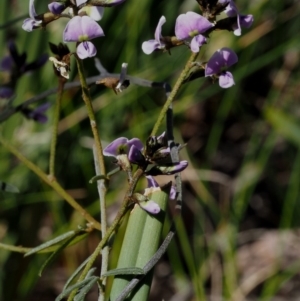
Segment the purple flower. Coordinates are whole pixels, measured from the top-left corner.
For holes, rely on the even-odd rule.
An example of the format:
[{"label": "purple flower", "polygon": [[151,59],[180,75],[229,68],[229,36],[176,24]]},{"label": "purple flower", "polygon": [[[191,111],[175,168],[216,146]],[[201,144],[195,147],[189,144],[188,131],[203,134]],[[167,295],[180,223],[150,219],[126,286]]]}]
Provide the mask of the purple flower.
[{"label": "purple flower", "polygon": [[182,14],[177,17],[175,28],[175,34],[178,40],[191,40],[190,45],[192,52],[199,52],[199,48],[206,42],[206,37],[201,34],[204,33],[209,29],[215,26],[207,20],[207,19],[200,15],[193,12],[187,12],[186,14]]},{"label": "purple flower", "polygon": [[156,39],[143,42],[142,47],[143,52],[146,54],[151,54],[153,51],[159,49],[157,50],[165,49],[165,43],[163,42],[163,38],[161,34],[162,29],[162,25],[166,22],[166,18],[163,16],[162,16],[159,21],[155,31],[155,38]]},{"label": "purple flower", "polygon": [[[117,157],[118,155],[129,154],[131,150],[131,148],[135,148],[133,152],[134,154],[137,150],[140,151],[143,149],[143,145],[141,141],[137,138],[134,138],[130,140],[124,137],[119,137],[121,138],[118,138],[112,142],[103,150],[103,154],[106,156],[110,156]],[[135,159],[133,154],[132,155],[133,159]]]},{"label": "purple flower", "polygon": [[209,76],[216,75],[219,77],[219,83],[220,87],[224,88],[228,88],[235,84],[233,77],[231,73],[227,71],[223,71],[223,68],[225,68],[229,67],[234,64],[238,61],[238,57],[234,51],[228,48],[222,48],[215,52],[209,60],[206,65],[205,70],[205,77]]},{"label": "purple flower", "polygon": [[227,0],[228,4],[225,9],[225,13],[226,13],[228,17],[237,17],[237,22],[233,27],[234,32],[233,30],[234,35],[239,36],[241,35],[241,27],[244,27],[249,28],[252,24],[254,20],[253,15],[245,15],[239,14],[238,10],[233,0]]},{"label": "purple flower", "polygon": [[91,18],[87,16],[75,16],[68,22],[64,30],[63,34],[63,38],[64,42],[81,42],[77,47],[77,54],[82,60],[88,57],[92,57],[96,55],[97,51],[93,43],[92,44],[89,40],[99,37],[104,36],[103,30],[98,23]]},{"label": "purple flower", "polygon": [[38,16],[35,10],[34,4],[34,0],[30,0],[29,3],[29,12],[30,18],[25,19],[23,22],[22,28],[26,31],[30,32],[34,29],[42,26],[42,20],[40,20],[36,17]]},{"label": "purple flower", "polygon": [[42,123],[46,123],[48,120],[48,118],[45,114],[45,113],[50,106],[50,103],[45,103],[32,110],[33,109],[26,108],[22,109],[22,113],[29,119],[32,119],[37,122]]},{"label": "purple flower", "polygon": [[48,7],[51,12],[56,15],[60,15],[65,9],[66,8],[64,4],[59,2],[53,2],[49,4]]}]

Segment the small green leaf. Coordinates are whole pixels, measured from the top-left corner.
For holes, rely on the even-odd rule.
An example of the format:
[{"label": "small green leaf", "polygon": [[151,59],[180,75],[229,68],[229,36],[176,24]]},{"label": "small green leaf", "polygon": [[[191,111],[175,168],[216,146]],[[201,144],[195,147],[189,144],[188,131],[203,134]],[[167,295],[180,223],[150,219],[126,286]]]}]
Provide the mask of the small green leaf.
[{"label": "small green leaf", "polygon": [[69,286],[69,288],[65,290],[63,290],[61,294],[59,294],[55,300],[55,301],[59,301],[63,299],[63,298],[67,296],[75,289],[80,288],[86,285],[94,279],[96,279],[95,280],[94,284],[99,278],[95,276],[93,276],[93,277],[85,279],[84,280],[77,283],[71,286]]},{"label": "small green leaf", "polygon": [[89,278],[90,280],[90,282],[89,282],[81,289],[80,290],[74,298],[74,301],[82,301],[84,300],[86,295],[90,290],[94,284],[98,281],[99,278],[94,276],[94,278]]},{"label": "small green leaf", "polygon": [[143,269],[136,267],[130,267],[126,268],[121,268],[110,270],[102,275],[102,276],[107,277],[107,276],[124,275],[143,275],[145,274]]},{"label": "small green leaf", "polygon": [[0,190],[3,191],[13,193],[18,193],[20,192],[19,189],[11,184],[0,181]]}]

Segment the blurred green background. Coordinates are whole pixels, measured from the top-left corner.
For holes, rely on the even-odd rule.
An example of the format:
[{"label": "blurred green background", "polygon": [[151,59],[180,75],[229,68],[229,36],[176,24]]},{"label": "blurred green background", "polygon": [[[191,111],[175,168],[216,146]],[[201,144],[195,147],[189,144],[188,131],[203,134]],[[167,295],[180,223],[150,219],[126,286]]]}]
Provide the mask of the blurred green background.
[{"label": "blurred green background", "polygon": [[[198,79],[183,86],[174,104],[176,141],[188,144],[181,152],[181,158],[189,161],[189,167],[183,172],[184,194],[183,218],[178,227],[178,235],[156,268],[150,300],[299,300],[300,296],[300,205],[300,105],[300,55],[300,1],[236,0],[240,12],[254,15],[254,25],[249,29],[244,29],[241,38],[229,32],[214,32],[200,54],[199,61],[206,61],[214,51],[222,47],[229,47],[236,50],[240,62],[231,68],[237,85],[225,91],[208,79]],[[100,24],[106,37],[94,40],[98,50],[97,56],[108,71],[118,73],[123,62],[127,62],[129,75],[156,81],[167,81],[173,86],[189,55],[189,50],[183,46],[172,50],[171,54],[158,52],[148,56],[141,51],[142,42],[153,38],[157,23],[161,15],[166,15],[167,22],[163,27],[163,35],[173,35],[177,15],[189,11],[199,12],[196,1],[149,1],[128,0],[120,6],[106,9]],[[0,145],[0,181],[9,182],[20,189],[19,195],[0,191],[0,241],[7,244],[34,247],[85,222],[54,192]],[[56,167],[58,181],[84,207],[98,219],[99,207],[96,186],[88,183],[95,173],[91,147],[92,141],[89,123],[79,89],[75,88],[64,92],[59,130]],[[94,249],[100,238],[97,233],[92,233],[84,241],[66,249],[56,261],[39,277],[37,272],[48,255],[36,255],[28,257],[0,249],[0,300],[11,301],[54,300],[70,274]],[[91,87],[99,128],[104,145],[118,137],[138,137],[144,142],[149,135],[164,101],[162,91],[132,85],[123,93],[116,95],[110,90],[100,86]],[[26,119],[20,114],[15,114],[1,125],[1,133],[28,158],[47,172],[53,109],[53,105],[48,112],[49,120],[44,126]],[[68,20],[62,19],[49,25],[46,30],[38,30],[28,33],[21,29],[22,21],[0,28],[0,58],[8,54],[6,46],[8,39],[14,39],[19,51],[27,53],[30,62],[43,53],[51,55],[48,42],[56,43],[62,42],[62,32]],[[50,62],[40,69],[24,76],[18,83],[14,106],[46,90],[58,86]],[[126,177],[119,175],[112,179],[108,193],[108,206],[109,222],[113,219],[126,188]],[[28,13],[28,1],[15,1],[1,0],[0,5],[0,25]],[[98,74],[92,58],[84,61],[88,78]],[[46,11],[49,1],[41,0],[35,3],[38,14]],[[77,80],[76,68],[72,60],[70,81]],[[171,219],[174,204],[170,202],[170,215],[165,228],[165,235]],[[96,290],[87,295],[87,300],[96,300]],[[40,102],[55,102],[55,94]],[[115,167],[107,158],[107,169]],[[5,75],[0,74],[1,85],[5,82]],[[165,183],[172,177],[160,179]],[[71,42],[69,48],[75,50]]]}]

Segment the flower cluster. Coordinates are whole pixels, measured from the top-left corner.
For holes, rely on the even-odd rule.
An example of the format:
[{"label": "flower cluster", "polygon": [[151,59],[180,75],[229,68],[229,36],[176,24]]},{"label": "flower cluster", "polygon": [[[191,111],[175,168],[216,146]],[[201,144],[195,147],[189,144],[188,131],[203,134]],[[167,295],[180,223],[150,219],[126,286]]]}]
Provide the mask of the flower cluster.
[{"label": "flower cluster", "polygon": [[[109,144],[103,151],[104,155],[116,158],[116,164],[126,171],[131,170],[131,165],[134,164],[142,168],[147,179],[148,183],[148,187],[158,187],[158,185],[152,176],[163,175],[171,175],[182,171],[187,167],[188,162],[184,160],[174,163],[172,162],[170,154],[170,149],[167,145],[166,136],[164,132],[162,135],[149,137],[146,143],[145,147],[138,138],[128,139],[124,137],[118,138]],[[157,203],[150,202],[140,195],[137,201],[142,208],[152,213],[158,213]],[[175,199],[175,190],[173,186],[170,193],[170,199]]]},{"label": "flower cluster", "polygon": [[[150,40],[143,42],[142,49],[145,54],[150,54],[155,51],[162,50],[168,50],[172,47],[178,46],[183,44],[188,45],[192,52],[197,53],[200,51],[201,46],[207,43],[208,36],[214,29],[224,29],[231,30],[237,36],[241,35],[241,28],[244,27],[249,28],[253,22],[253,16],[240,14],[233,0],[220,0],[215,3],[216,8],[214,14],[208,14],[210,18],[207,18],[194,12],[188,12],[177,17],[175,27],[175,37],[164,37],[162,34],[162,27],[166,21],[166,17],[162,16],[159,21],[155,31],[155,39]],[[205,76],[215,77],[219,78],[219,85],[223,88],[228,88],[235,84],[231,73],[223,71],[223,67],[229,67],[237,62],[237,55],[231,50],[227,48],[222,48],[215,52],[208,62],[205,68]],[[229,18],[224,23],[224,20],[216,22],[216,15],[222,11],[225,12]],[[208,6],[205,10],[209,10]]]},{"label": "flower cluster", "polygon": [[[25,19],[23,22],[22,28],[26,31],[30,32],[35,29],[44,27],[51,22],[63,17],[67,17],[72,19],[67,24],[63,32],[63,42],[77,42],[77,47],[76,51],[79,58],[83,59],[95,56],[97,52],[96,48],[90,40],[99,37],[103,37],[104,33],[97,21],[101,20],[104,12],[104,7],[100,6],[87,5],[87,0],[76,0],[74,5],[71,1],[65,2],[53,2],[48,5],[48,12],[38,15],[36,12],[34,5],[34,0],[29,0],[29,12],[30,18]],[[126,0],[107,0],[105,6],[114,6],[120,4]]]}]

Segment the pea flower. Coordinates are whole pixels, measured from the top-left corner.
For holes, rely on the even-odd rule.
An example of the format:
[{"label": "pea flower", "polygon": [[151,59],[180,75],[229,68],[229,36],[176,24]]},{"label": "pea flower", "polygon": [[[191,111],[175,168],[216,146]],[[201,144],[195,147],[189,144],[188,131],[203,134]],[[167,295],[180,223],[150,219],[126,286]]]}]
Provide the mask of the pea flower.
[{"label": "pea flower", "polygon": [[206,31],[214,26],[213,24],[209,22],[206,18],[196,13],[192,12],[187,12],[186,14],[182,14],[177,17],[175,28],[175,34],[178,40],[191,40],[190,45],[190,49],[195,53],[199,52],[201,46],[206,43],[207,38],[203,35]]},{"label": "pea flower", "polygon": [[252,24],[254,20],[253,15],[245,15],[239,14],[238,10],[233,0],[222,0],[222,2],[227,2],[228,4],[225,9],[225,13],[226,13],[228,17],[237,17],[236,23],[233,27],[233,31],[234,35],[239,36],[241,35],[241,27],[244,27],[249,28]]},{"label": "pea flower", "polygon": [[82,59],[95,56],[97,52],[96,47],[89,40],[99,37],[104,36],[104,32],[100,26],[96,21],[91,18],[87,16],[75,16],[68,22],[64,30],[63,34],[63,38],[64,42],[80,42],[77,48],[77,55]]},{"label": "pea flower", "polygon": [[205,75],[206,77],[216,75],[219,79],[219,83],[220,87],[224,88],[228,88],[235,84],[233,76],[229,71],[223,71],[223,68],[229,67],[234,64],[238,62],[238,58],[235,52],[228,48],[221,48],[214,53],[207,63],[205,69]]},{"label": "pea flower", "polygon": [[130,140],[124,137],[121,137],[116,139],[112,142],[103,150],[103,154],[106,156],[111,156],[117,158],[121,155],[128,155],[129,161],[133,163],[135,163],[139,161],[142,157],[141,150],[143,149],[143,145],[141,141],[137,138],[134,138]]},{"label": "pea flower", "polygon": [[155,31],[155,39],[153,40],[154,39],[147,41],[143,42],[142,47],[143,52],[146,54],[151,54],[153,51],[158,50],[165,49],[165,45],[166,46],[163,40],[163,38],[161,34],[162,29],[162,25],[166,22],[166,18],[163,16],[162,16],[159,21]]},{"label": "pea flower", "polygon": [[42,20],[40,20],[36,17],[38,16],[35,10],[34,4],[34,0],[30,0],[29,3],[29,14],[30,18],[25,19],[23,22],[22,28],[26,31],[31,32],[32,30],[42,26]]}]

